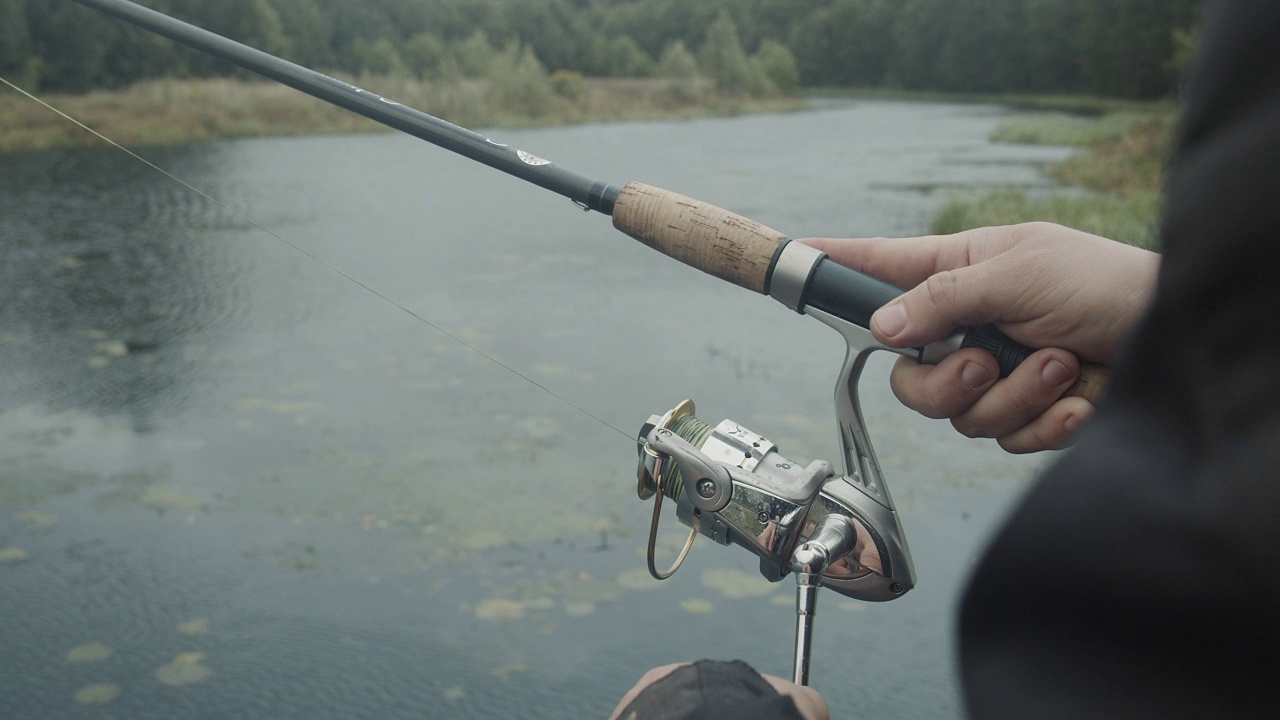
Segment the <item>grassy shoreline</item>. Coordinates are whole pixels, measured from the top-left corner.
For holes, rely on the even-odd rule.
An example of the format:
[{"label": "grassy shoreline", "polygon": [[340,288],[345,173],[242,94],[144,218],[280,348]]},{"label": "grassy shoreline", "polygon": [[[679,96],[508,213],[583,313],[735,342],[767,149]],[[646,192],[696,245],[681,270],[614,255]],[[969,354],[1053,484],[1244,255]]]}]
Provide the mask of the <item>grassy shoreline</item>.
[{"label": "grassy shoreline", "polygon": [[946,234],[976,227],[1013,224],[1031,221],[1054,222],[1141,247],[1152,248],[1156,245],[1164,171],[1170,156],[1177,113],[1175,106],[1163,102],[1142,107],[1129,107],[1089,119],[1066,114],[1018,118],[1004,124],[993,133],[992,140],[1002,142],[1080,146],[1081,150],[1049,170],[1049,174],[1069,187],[1065,190],[1034,194],[1015,190],[992,190],[975,195],[956,195],[934,217],[930,231],[936,234]]},{"label": "grassy shoreline", "polygon": [[[1048,96],[963,96],[878,90],[810,89],[808,96],[999,104],[1035,112],[1011,119],[993,133],[993,141],[1079,146],[1082,150],[1049,172],[1070,189],[1046,194],[1004,190],[955,195],[934,217],[930,232],[945,234],[976,227],[1043,219],[1148,248],[1155,242],[1160,190],[1177,108],[1170,102],[1144,103],[1099,98]],[[230,138],[385,132],[385,127],[276,83],[220,78],[146,81],[120,90],[74,95],[48,95],[42,99],[118,143],[128,146],[180,144]],[[539,95],[530,96],[526,87],[500,88],[478,79],[436,84],[394,77],[362,77],[353,82],[404,104],[466,127],[525,127],[597,122],[656,120],[802,110],[810,104],[798,97],[747,98],[719,95],[708,84],[652,79],[587,79],[552,75]],[[103,141],[10,88],[0,88],[0,152],[92,146]]]},{"label": "grassy shoreline", "polygon": [[[46,95],[42,100],[125,146],[177,144],[241,137],[387,132],[387,128],[277,83],[220,78],[146,81],[118,90],[93,92],[81,95]],[[360,86],[394,100],[465,127],[524,127],[632,120],[648,120],[800,110],[808,104],[798,97],[732,97],[715,93],[709,83],[674,82],[657,79],[586,79],[572,75],[557,79],[554,75],[540,94],[533,96],[476,79],[439,84],[392,77],[367,77],[349,80]],[[78,147],[101,143],[96,137],[8,87],[0,87],[0,152]]]},{"label": "grassy shoreline", "polygon": [[952,93],[932,91],[921,91],[884,88],[806,88],[806,94],[815,96],[856,99],[876,99],[969,104],[993,104],[1026,111],[1054,111],[1075,116],[1098,117],[1121,113],[1161,113],[1176,110],[1176,105],[1171,101],[1150,101],[1083,95]]}]

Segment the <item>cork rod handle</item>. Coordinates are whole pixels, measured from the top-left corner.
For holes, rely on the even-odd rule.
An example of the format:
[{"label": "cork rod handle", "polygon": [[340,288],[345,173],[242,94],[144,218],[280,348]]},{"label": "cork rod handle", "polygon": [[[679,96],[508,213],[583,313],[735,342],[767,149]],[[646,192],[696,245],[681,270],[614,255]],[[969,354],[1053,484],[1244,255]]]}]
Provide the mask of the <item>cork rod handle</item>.
[{"label": "cork rod handle", "polygon": [[655,249],[688,265],[758,293],[766,294],[770,270],[778,251],[787,239],[783,234],[749,219],[701,201],[648,185],[632,182],[620,190],[612,215],[615,228]]},{"label": "cork rod handle", "polygon": [[1109,380],[1110,368],[1104,365],[1081,362],[1079,376],[1076,382],[1065,394],[1067,396],[1080,397],[1095,405],[1097,405],[1105,391]]}]

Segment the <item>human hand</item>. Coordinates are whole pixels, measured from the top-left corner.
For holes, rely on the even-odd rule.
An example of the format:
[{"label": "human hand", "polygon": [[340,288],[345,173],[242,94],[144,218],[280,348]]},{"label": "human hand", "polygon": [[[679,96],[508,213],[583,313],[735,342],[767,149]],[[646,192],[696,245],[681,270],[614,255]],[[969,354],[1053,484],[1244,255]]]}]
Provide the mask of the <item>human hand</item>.
[{"label": "human hand", "polygon": [[1145,310],[1153,293],[1160,260],[1156,254],[1048,222],[968,230],[954,235],[893,239],[808,239],[801,241],[827,253],[833,260],[909,290],[873,314],[870,328],[875,338],[889,347],[917,347],[942,339],[959,326],[992,322],[1013,339],[1038,350],[1004,380],[993,357],[980,349],[961,350],[932,367],[901,359],[890,376],[894,394],[906,405],[931,418],[948,418],[959,432],[971,437],[993,437],[1008,452],[1022,453],[1062,447],[1094,410],[1086,399],[1062,396],[1077,380],[1081,361],[1107,363]]},{"label": "human hand", "polygon": [[[829,720],[830,716],[825,702],[817,691],[770,675],[758,674],[778,695],[791,699],[803,720]],[[643,692],[672,675],[675,671],[695,665],[690,663],[678,663],[655,668],[647,672],[624,696],[610,716],[610,720],[630,720],[630,715],[624,719],[621,714],[630,707]],[[734,688],[719,688],[698,682],[699,692],[705,700],[712,696],[735,696],[733,701],[741,702],[743,698],[736,692],[726,693],[722,690],[737,690],[736,683]],[[758,675],[742,663],[717,663],[726,667],[737,665],[751,675]],[[690,692],[672,688],[673,696],[679,692],[687,702]],[[694,709],[681,706],[676,711],[688,711]],[[702,661],[696,665],[703,665],[709,661]]]}]

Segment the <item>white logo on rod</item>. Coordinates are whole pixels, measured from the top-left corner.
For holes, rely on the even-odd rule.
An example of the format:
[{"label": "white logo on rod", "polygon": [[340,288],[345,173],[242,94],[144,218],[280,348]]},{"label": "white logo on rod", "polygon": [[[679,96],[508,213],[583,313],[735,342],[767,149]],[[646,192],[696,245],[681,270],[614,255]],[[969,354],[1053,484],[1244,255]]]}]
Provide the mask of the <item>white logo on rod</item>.
[{"label": "white logo on rod", "polygon": [[517,150],[517,154],[520,160],[529,165],[534,166],[541,166],[551,164],[550,161],[541,158],[521,150]]}]

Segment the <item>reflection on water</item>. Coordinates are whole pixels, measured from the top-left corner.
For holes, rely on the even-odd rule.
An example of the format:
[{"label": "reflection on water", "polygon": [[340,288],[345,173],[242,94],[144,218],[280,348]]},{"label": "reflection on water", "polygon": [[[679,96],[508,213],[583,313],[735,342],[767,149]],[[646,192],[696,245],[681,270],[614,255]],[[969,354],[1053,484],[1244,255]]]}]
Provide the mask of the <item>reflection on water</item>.
[{"label": "reflection on water", "polygon": [[[102,149],[0,156],[0,637],[0,717],[134,717],[600,717],[647,667],[700,656],[743,657],[769,673],[789,673],[794,585],[764,583],[748,552],[700,544],[678,576],[663,585],[646,579],[642,548],[648,508],[634,498],[632,434],[646,416],[693,396],[707,416],[727,416],[767,433],[789,457],[836,457],[830,390],[844,353],[833,333],[769,301],[677,266],[546,193],[401,136],[245,140],[149,152],[155,161],[385,298],[372,294],[245,220],[117,152]],[[933,188],[1044,184],[1038,168],[1062,150],[992,146],[984,138],[1002,115],[995,107],[865,103],[793,115],[510,132],[500,138],[611,182],[647,181],[725,205],[794,235],[917,233],[942,198]],[[959,716],[950,658],[950,606],[978,545],[1032,468],[899,409],[882,381],[889,361],[874,363],[863,389],[864,410],[914,549],[921,585],[902,601],[869,607],[828,595],[818,625],[814,681],[836,707],[887,719]]]},{"label": "reflection on water", "polygon": [[[102,415],[124,415],[137,433],[152,431],[155,414],[180,410],[189,396],[200,392],[212,365],[202,362],[204,351],[247,309],[237,285],[241,272],[218,238],[245,231],[246,223],[176,183],[163,181],[141,162],[123,163],[117,150],[24,154],[7,158],[0,179],[0,223],[5,261],[0,267],[0,329],[1,389],[9,404],[35,402]],[[164,151],[158,159],[199,184],[217,171],[215,146]]]}]

